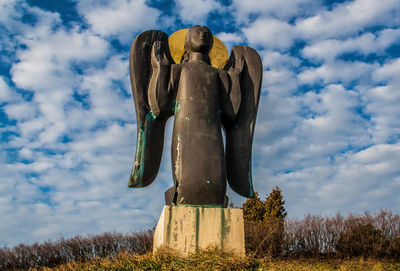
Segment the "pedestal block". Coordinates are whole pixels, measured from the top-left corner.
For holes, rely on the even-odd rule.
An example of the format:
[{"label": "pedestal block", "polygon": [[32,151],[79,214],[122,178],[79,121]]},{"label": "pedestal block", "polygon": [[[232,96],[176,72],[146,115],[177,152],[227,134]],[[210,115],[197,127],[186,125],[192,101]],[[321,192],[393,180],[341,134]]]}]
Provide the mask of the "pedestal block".
[{"label": "pedestal block", "polygon": [[164,206],[163,210],[156,228],[154,235],[153,252],[155,252],[159,247],[164,246],[174,249],[184,255],[212,246],[216,246],[228,251],[233,251],[240,255],[244,255],[245,251],[244,230],[243,213],[241,209],[214,207],[175,206]]}]

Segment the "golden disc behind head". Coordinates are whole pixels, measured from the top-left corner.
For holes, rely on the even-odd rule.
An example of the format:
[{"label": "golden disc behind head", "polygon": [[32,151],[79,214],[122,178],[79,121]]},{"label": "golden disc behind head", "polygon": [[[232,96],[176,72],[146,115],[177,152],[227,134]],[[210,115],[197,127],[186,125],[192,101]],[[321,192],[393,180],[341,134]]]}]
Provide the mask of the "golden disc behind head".
[{"label": "golden disc behind head", "polygon": [[[181,29],[175,32],[169,37],[168,41],[171,55],[175,63],[180,63],[182,57],[184,53],[184,47],[186,36],[189,30],[188,28],[184,29]],[[228,60],[229,55],[227,49],[222,41],[217,37],[213,34],[213,45],[211,50],[209,54],[211,65],[216,68],[222,69],[226,64]]]}]

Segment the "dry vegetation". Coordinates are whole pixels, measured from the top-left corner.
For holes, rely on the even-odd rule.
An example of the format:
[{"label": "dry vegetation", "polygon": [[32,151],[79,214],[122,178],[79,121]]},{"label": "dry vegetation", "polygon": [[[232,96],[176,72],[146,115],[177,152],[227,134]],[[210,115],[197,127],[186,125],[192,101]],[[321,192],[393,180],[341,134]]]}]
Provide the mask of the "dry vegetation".
[{"label": "dry vegetation", "polygon": [[63,239],[53,242],[49,241],[41,243],[36,243],[32,245],[21,244],[11,249],[6,248],[0,249],[0,270],[20,269],[25,270],[30,268],[45,267],[54,267],[61,264],[69,262],[85,262],[101,258],[110,259],[122,253],[142,255],[152,250],[153,229],[143,232],[125,235],[117,233],[105,233],[100,235],[86,236],[78,236],[68,239]]},{"label": "dry vegetation", "polygon": [[[362,259],[340,260],[336,259],[298,259],[262,258],[260,259],[249,256],[245,257],[239,257],[214,249],[210,249],[184,258],[168,251],[163,251],[153,256],[150,254],[141,255],[121,254],[111,259],[107,258],[97,258],[93,260],[85,262],[71,262],[58,266],[52,270],[68,271],[71,270],[116,270],[120,271],[125,270],[223,270],[279,270],[284,271],[299,270],[303,271],[310,270],[368,270],[381,271],[400,270],[400,263],[395,261],[371,259],[366,260]],[[34,270],[51,270],[48,268],[39,268]]]},{"label": "dry vegetation", "polygon": [[165,251],[153,256],[151,254],[153,230],[125,235],[114,233],[84,237],[80,236],[70,239],[64,239],[54,242],[46,242],[39,244],[27,245],[21,244],[11,249],[6,248],[0,249],[0,270],[15,269],[40,269],[45,270],[49,267],[59,270],[400,270],[400,216],[393,214],[389,211],[382,211],[374,215],[369,214],[328,217],[307,215],[303,220],[283,219],[273,219],[261,222],[245,222],[246,247],[247,257],[241,258],[218,250],[212,249],[184,258],[179,257],[170,251]]},{"label": "dry vegetation", "polygon": [[324,257],[345,259],[359,257],[381,259],[400,259],[400,216],[389,211],[382,211],[374,215],[367,214],[361,215],[357,215],[351,214],[346,217],[339,214],[334,217],[327,217],[307,215],[303,220],[283,220],[279,219],[262,222],[245,222],[246,242],[246,247],[247,253],[253,253],[258,257],[270,256],[270,257],[293,258],[319,258]]}]

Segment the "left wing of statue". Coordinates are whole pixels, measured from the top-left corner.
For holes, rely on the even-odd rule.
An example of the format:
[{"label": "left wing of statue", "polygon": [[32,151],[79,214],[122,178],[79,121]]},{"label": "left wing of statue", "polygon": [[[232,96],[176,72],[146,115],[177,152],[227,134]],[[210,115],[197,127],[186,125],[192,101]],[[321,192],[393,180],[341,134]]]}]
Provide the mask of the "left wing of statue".
[{"label": "left wing of statue", "polygon": [[168,43],[168,35],[161,31],[155,30],[151,30],[142,33],[136,37],[131,46],[129,65],[132,90],[135,105],[137,122],[137,144],[135,160],[129,179],[129,187],[143,187],[152,183],[157,175],[159,168],[163,149],[165,125],[167,120],[172,114],[171,105],[172,101],[168,92],[168,85],[170,77],[170,66],[174,63],[170,54]]},{"label": "left wing of statue", "polygon": [[230,73],[236,69],[235,64],[245,62],[241,64],[243,67],[238,79],[240,88],[234,95],[240,95],[240,97],[231,96],[232,100],[240,100],[240,105],[236,116],[233,121],[224,121],[224,125],[226,134],[226,158],[227,176],[228,182],[232,189],[239,194],[246,197],[254,197],[254,194],[252,181],[251,162],[253,136],[258,106],[261,88],[262,77],[263,71],[260,57],[254,49],[246,46],[233,46],[230,58],[224,69]]}]

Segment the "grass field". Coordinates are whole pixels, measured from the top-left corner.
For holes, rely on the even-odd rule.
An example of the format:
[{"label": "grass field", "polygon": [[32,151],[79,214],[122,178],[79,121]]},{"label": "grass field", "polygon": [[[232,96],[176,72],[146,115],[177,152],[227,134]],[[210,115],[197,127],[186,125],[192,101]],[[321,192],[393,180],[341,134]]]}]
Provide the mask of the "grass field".
[{"label": "grass field", "polygon": [[287,271],[296,270],[388,270],[400,270],[400,261],[393,261],[366,259],[361,258],[348,260],[332,259],[286,259],[288,260],[267,258],[257,259],[250,256],[242,257],[238,257],[231,254],[222,252],[218,250],[208,250],[198,254],[185,257],[180,257],[168,251],[164,251],[153,256],[149,253],[144,255],[139,255],[120,254],[113,258],[97,258],[93,260],[81,263],[75,262],[70,262],[51,269],[50,268],[32,269],[33,270],[283,270]]}]

